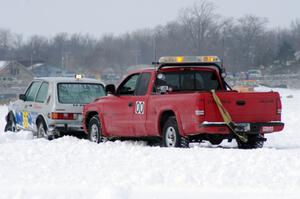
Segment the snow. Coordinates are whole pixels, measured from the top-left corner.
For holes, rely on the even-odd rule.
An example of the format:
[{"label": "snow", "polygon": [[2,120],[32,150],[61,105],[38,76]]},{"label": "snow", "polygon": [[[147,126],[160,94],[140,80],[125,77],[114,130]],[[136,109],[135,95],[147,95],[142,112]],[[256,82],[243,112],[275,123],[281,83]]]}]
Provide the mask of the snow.
[{"label": "snow", "polygon": [[[119,141],[96,144],[73,137],[68,136],[52,141],[48,141],[44,139],[32,139],[32,133],[24,131],[17,133],[4,133],[6,106],[0,106],[0,198],[16,198],[21,199],[36,198],[72,198],[137,199],[170,198],[174,199],[185,198],[218,198],[229,199],[242,197],[247,199],[258,198],[287,198],[296,199],[300,198],[300,135],[297,129],[300,122],[298,114],[300,103],[300,90],[280,89],[275,89],[281,93],[283,106],[283,120],[286,125],[283,132],[267,135],[268,140],[264,148],[252,150],[240,150],[236,148],[236,144],[224,142],[219,146],[213,146],[207,143],[197,144],[188,149],[173,149],[147,146],[144,142],[123,142]],[[260,88],[257,90],[264,91],[268,88]]]}]

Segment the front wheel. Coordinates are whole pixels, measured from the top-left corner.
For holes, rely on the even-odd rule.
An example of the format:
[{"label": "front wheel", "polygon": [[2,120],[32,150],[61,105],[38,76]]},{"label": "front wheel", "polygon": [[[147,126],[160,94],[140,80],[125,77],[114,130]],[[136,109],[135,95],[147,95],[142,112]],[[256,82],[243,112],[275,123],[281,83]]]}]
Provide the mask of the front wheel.
[{"label": "front wheel", "polygon": [[184,137],[179,134],[178,125],[175,117],[171,117],[169,118],[168,118],[163,127],[163,137],[162,141],[163,141],[162,145],[165,147],[181,147],[186,148],[189,146],[189,142],[187,138]]},{"label": "front wheel", "polygon": [[89,123],[88,132],[88,139],[92,142],[98,143],[103,142],[102,130],[100,121],[99,120],[98,116],[93,116],[95,117],[92,117]]},{"label": "front wheel", "polygon": [[14,117],[12,113],[9,113],[7,116],[7,122],[5,126],[4,132],[10,131],[15,132],[17,131],[15,118]]}]

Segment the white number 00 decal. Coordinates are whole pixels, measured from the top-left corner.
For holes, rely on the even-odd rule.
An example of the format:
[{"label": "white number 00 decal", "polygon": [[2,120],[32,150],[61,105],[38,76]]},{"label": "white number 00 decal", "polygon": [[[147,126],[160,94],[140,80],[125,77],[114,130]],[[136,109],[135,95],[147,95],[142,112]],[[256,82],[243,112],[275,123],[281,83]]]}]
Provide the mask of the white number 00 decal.
[{"label": "white number 00 decal", "polygon": [[144,107],[145,103],[142,101],[136,101],[135,112],[135,114],[144,114]]}]

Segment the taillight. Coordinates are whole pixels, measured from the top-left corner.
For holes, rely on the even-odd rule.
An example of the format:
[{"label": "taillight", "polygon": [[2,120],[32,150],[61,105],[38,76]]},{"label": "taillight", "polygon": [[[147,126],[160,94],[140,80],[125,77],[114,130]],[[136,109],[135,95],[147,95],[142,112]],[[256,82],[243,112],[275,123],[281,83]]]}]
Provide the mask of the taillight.
[{"label": "taillight", "polygon": [[282,111],[282,109],[277,109],[277,114],[280,115],[281,115]]},{"label": "taillight", "polygon": [[281,103],[280,98],[277,98],[276,105],[276,113],[279,115],[281,115],[282,111],[282,107]]},{"label": "taillight", "polygon": [[77,118],[77,114],[71,113],[61,113],[53,112],[50,114],[50,118],[52,119],[59,120],[76,120]]}]

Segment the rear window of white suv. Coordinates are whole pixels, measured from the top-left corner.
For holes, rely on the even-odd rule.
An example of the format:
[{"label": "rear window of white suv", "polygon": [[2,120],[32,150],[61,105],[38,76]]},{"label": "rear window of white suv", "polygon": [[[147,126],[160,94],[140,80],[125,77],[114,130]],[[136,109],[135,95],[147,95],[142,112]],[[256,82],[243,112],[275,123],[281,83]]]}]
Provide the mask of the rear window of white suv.
[{"label": "rear window of white suv", "polygon": [[60,83],[57,85],[58,95],[58,100],[60,103],[67,104],[86,104],[91,102],[97,98],[105,95],[105,92],[104,87],[102,84],[90,83]]}]

